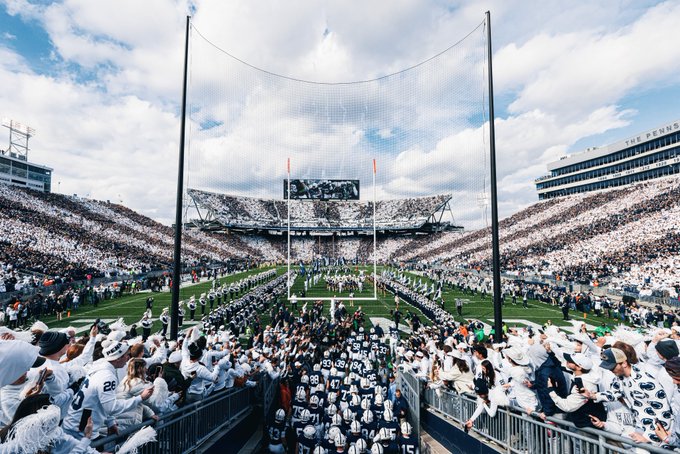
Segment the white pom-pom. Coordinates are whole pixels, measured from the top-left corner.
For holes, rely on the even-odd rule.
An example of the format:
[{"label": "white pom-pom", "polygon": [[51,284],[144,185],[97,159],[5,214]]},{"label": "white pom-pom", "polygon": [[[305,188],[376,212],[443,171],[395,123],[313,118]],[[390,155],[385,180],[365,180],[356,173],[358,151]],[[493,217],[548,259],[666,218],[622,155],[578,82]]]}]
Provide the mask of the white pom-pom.
[{"label": "white pom-pom", "polygon": [[149,404],[157,408],[158,408],[168,399],[169,393],[167,382],[161,377],[155,379],[153,384],[154,388],[153,392],[149,400]]},{"label": "white pom-pom", "polygon": [[51,405],[33,414],[29,415],[19,420],[11,430],[6,443],[15,445],[17,449],[17,454],[32,454],[37,452],[46,450],[56,441],[62,437],[62,431],[59,425],[61,414],[59,407]]},{"label": "white pom-pom", "polygon": [[9,334],[16,340],[20,340],[29,343],[31,343],[33,339],[33,334],[29,331],[15,331],[8,328],[4,326],[0,326],[0,335]]},{"label": "white pom-pom", "polygon": [[612,332],[612,336],[616,338],[616,339],[632,346],[635,346],[644,341],[644,335],[633,330],[629,329],[622,325],[620,325]]},{"label": "white pom-pom", "polygon": [[146,426],[133,435],[121,446],[117,452],[117,454],[137,454],[139,448],[144,445],[150,442],[156,441],[156,432],[151,426]]}]

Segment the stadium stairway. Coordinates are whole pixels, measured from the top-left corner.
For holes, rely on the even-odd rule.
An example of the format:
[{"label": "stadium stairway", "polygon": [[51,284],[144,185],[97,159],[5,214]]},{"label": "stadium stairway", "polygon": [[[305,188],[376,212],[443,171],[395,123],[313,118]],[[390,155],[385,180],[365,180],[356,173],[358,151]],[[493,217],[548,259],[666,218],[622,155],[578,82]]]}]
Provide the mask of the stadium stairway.
[{"label": "stadium stairway", "polygon": [[499,447],[489,443],[488,441],[476,437],[473,432],[465,433],[460,427],[441,415],[429,409],[422,409],[421,414],[421,452],[424,454],[428,453],[435,454],[449,453],[460,454],[497,454],[503,452]]}]

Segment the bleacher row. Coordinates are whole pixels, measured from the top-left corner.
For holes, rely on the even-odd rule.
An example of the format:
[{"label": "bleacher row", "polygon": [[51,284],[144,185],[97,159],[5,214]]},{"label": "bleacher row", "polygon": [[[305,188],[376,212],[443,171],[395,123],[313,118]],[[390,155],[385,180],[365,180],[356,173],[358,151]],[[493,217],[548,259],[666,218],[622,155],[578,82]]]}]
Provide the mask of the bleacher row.
[{"label": "bleacher row", "polygon": [[[265,229],[270,228],[283,228],[288,226],[288,200],[275,200],[219,194],[189,188],[188,193],[200,208],[212,211],[222,224],[233,227]],[[373,228],[373,201],[351,201],[291,200],[290,224],[295,227],[317,228],[368,229]],[[423,226],[434,213],[441,209],[450,198],[450,195],[434,195],[436,196],[377,201],[375,205],[375,222],[378,229],[414,229]]]},{"label": "bleacher row", "polygon": [[[674,297],[680,288],[680,256],[678,248],[680,217],[680,179],[668,178],[604,192],[581,194],[539,202],[500,222],[502,270],[506,272],[588,282],[609,280],[617,287],[636,287],[643,292],[660,291]],[[51,275],[100,274],[110,271],[166,267],[172,262],[173,230],[120,205],[74,197],[42,193],[0,185],[0,280],[4,268],[19,269]],[[414,260],[436,262],[449,266],[489,268],[491,249],[489,228],[464,233],[448,232],[425,235],[379,235],[375,255],[379,262]],[[186,230],[183,243],[185,261],[193,261],[205,256],[215,259],[244,258],[281,263],[288,256],[286,235],[223,234]],[[232,225],[240,219],[248,226],[282,225],[287,216],[287,202],[214,194],[194,190],[192,196],[228,218]],[[372,214],[372,206],[363,202],[298,201],[292,204],[293,225],[351,226],[365,225]],[[373,259],[373,237],[336,235],[332,237],[293,236],[291,251],[292,259],[309,261],[320,255],[362,261]],[[378,202],[377,217],[383,226],[423,222],[448,196]]]}]

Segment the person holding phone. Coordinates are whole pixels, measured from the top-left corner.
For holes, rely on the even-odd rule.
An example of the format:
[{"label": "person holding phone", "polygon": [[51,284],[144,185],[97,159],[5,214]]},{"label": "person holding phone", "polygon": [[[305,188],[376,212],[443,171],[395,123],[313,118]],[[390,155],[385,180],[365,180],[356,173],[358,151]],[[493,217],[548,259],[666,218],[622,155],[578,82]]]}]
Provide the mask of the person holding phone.
[{"label": "person holding phone", "polygon": [[116,370],[125,366],[129,358],[129,348],[127,343],[107,339],[103,344],[103,357],[93,363],[91,371],[81,385],[79,390],[75,395],[63,423],[63,430],[77,439],[83,438],[83,433],[79,431],[83,412],[87,409],[92,410],[93,433],[97,434],[102,426],[106,425],[110,434],[117,433],[116,417],[123,413],[132,409],[150,397],[153,392],[153,387],[145,388],[139,395],[126,399],[118,399],[116,393],[118,382]]},{"label": "person holding phone", "polygon": [[549,379],[550,395],[556,406],[566,413],[566,419],[574,424],[578,428],[590,427],[591,428],[597,428],[592,421],[590,415],[595,416],[601,420],[606,420],[607,415],[607,411],[603,403],[594,401],[587,398],[584,394],[586,391],[593,392],[598,392],[597,384],[594,376],[589,373],[593,367],[592,361],[585,355],[581,353],[575,353],[571,354],[565,353],[564,357],[568,369],[572,371],[573,377],[569,395],[565,398],[560,397],[554,388],[553,380]]}]

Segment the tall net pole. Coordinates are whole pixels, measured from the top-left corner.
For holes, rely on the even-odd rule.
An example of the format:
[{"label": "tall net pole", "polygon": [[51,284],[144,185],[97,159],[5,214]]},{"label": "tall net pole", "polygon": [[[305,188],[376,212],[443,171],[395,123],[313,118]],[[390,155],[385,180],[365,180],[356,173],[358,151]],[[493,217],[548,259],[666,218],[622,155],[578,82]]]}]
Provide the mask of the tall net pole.
[{"label": "tall net pole", "polygon": [[492,219],[492,264],[493,284],[494,318],[495,342],[501,342],[502,336],[502,315],[501,292],[500,263],[498,207],[496,168],[495,134],[494,115],[493,83],[492,60],[492,50],[491,33],[490,12],[486,11],[487,41],[488,74],[489,94],[490,156],[491,209]]},{"label": "tall net pole", "polygon": [[172,289],[170,338],[176,341],[178,334],[178,317],[181,275],[181,257],[182,223],[183,194],[184,176],[184,160],[186,129],[186,107],[187,99],[189,38],[190,22],[191,17],[187,15],[186,22],[185,55],[184,67],[183,86],[181,117],[181,125],[179,151],[179,157],[177,189],[175,228],[174,251],[174,263]]}]

